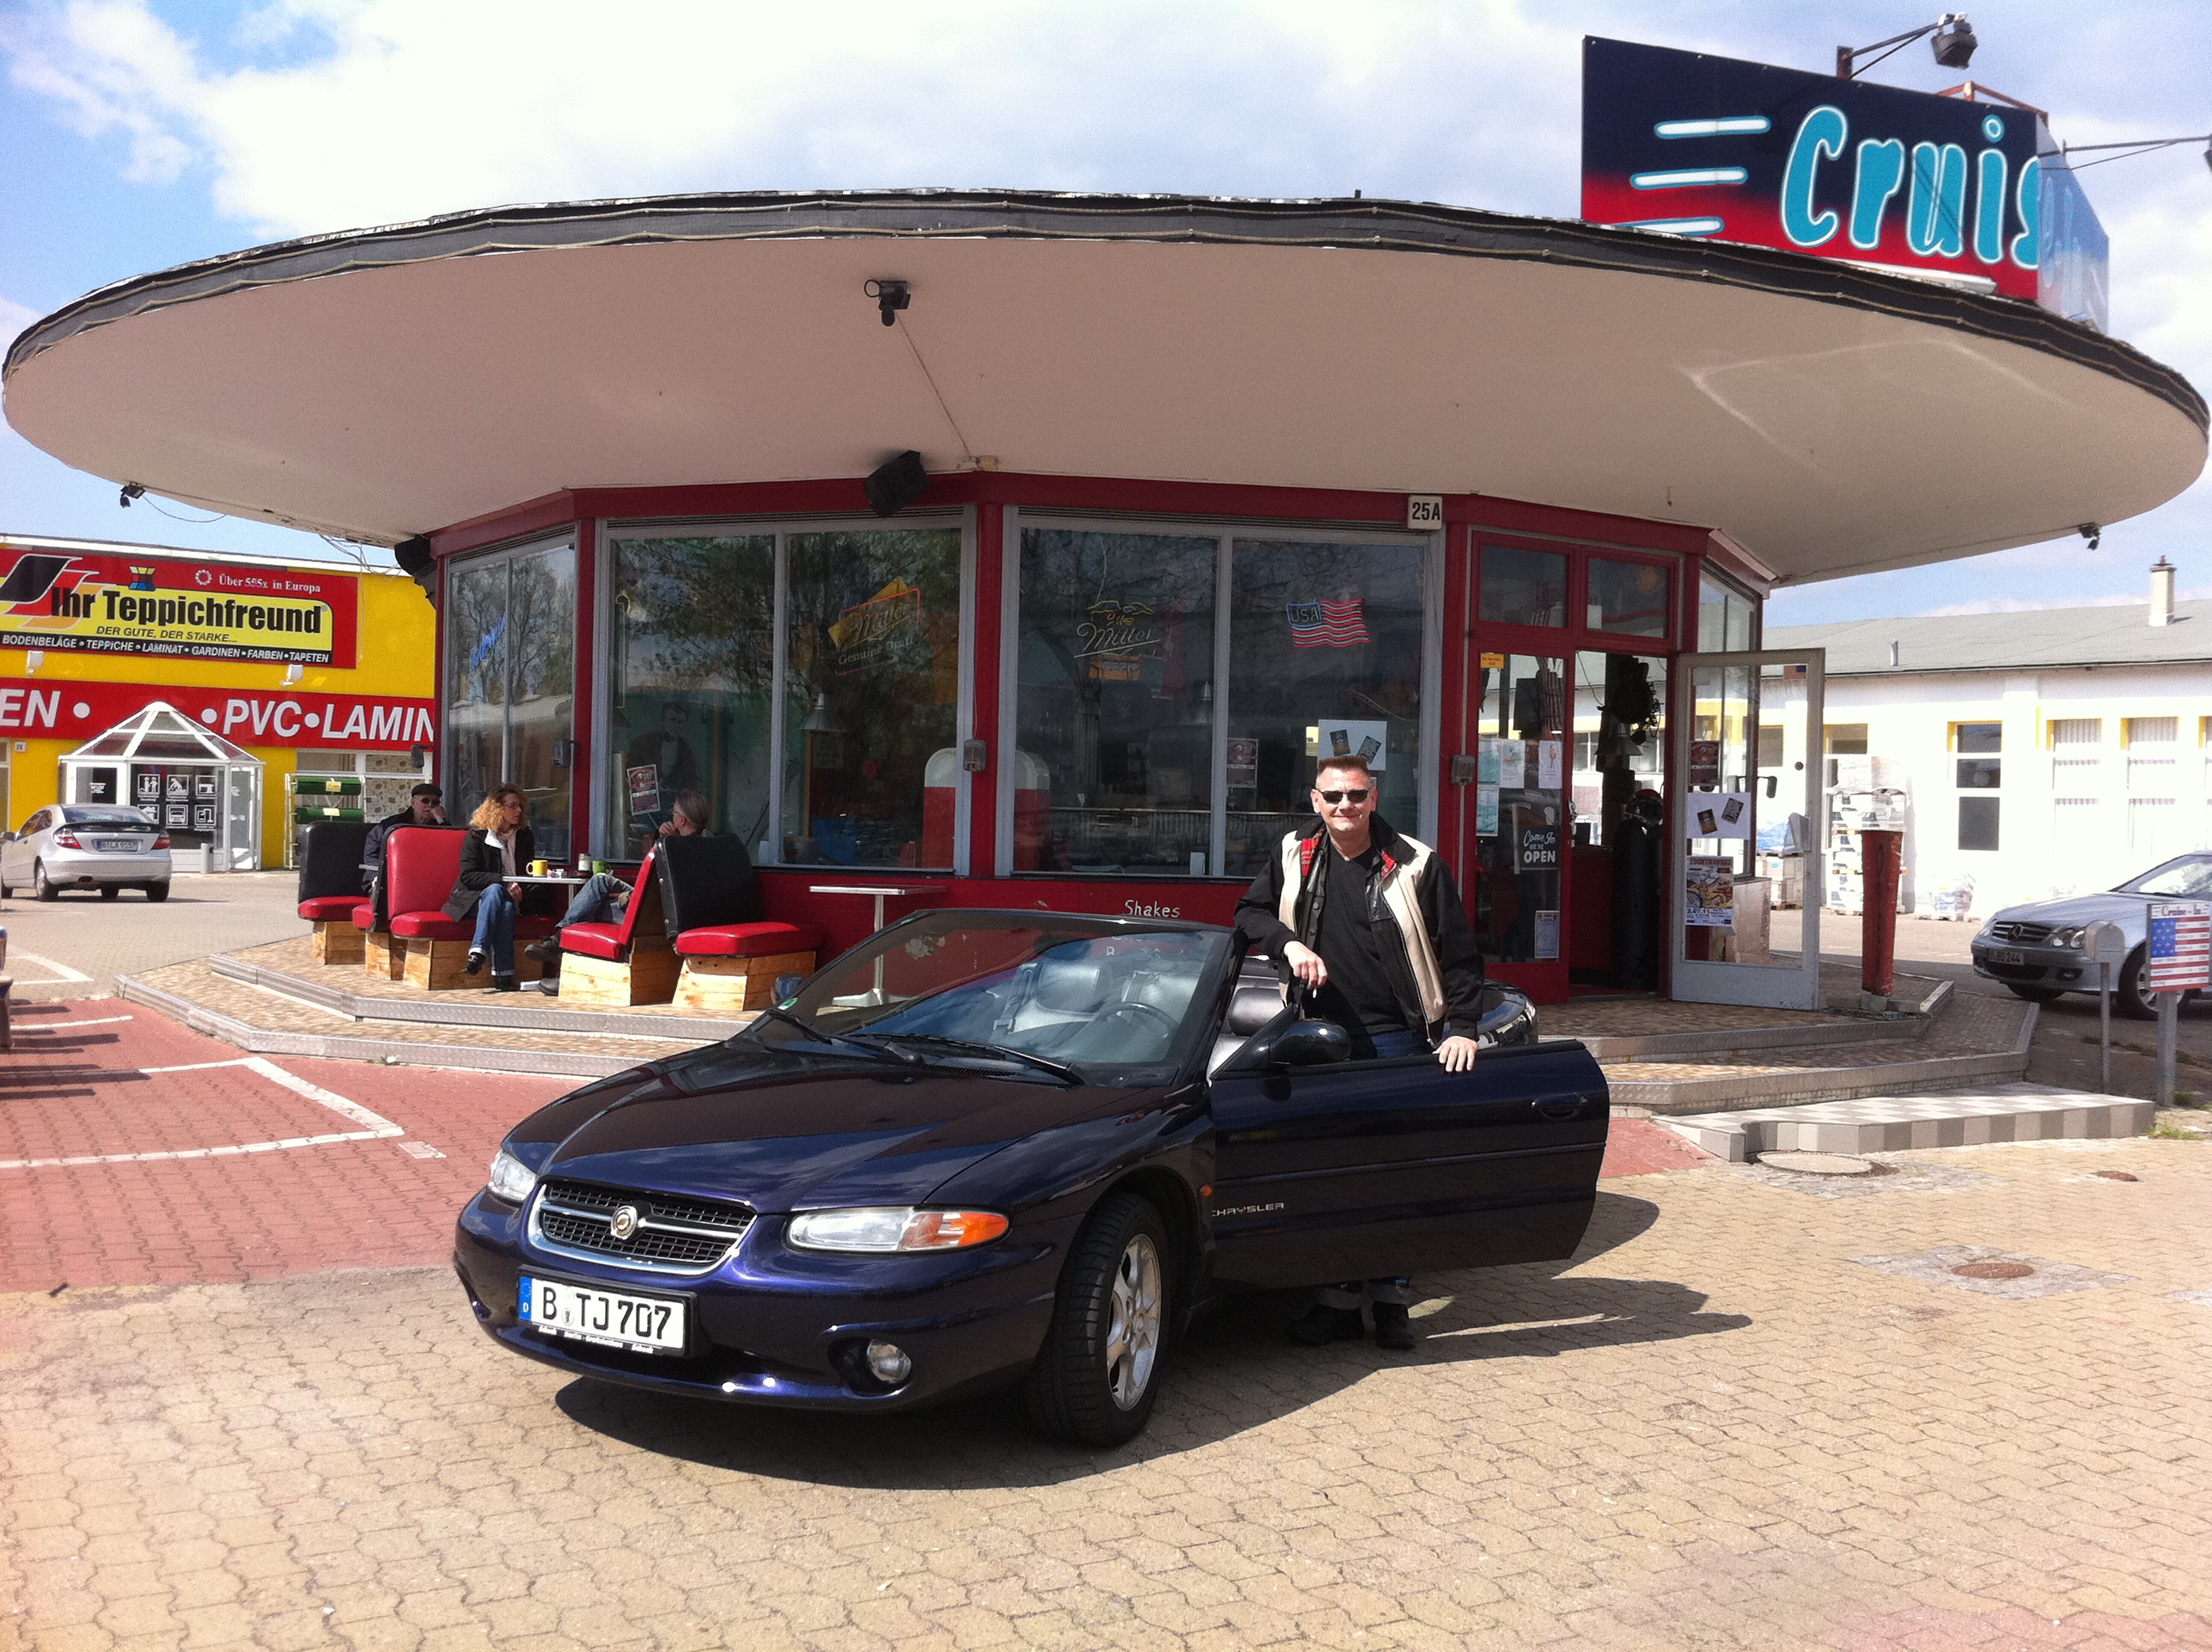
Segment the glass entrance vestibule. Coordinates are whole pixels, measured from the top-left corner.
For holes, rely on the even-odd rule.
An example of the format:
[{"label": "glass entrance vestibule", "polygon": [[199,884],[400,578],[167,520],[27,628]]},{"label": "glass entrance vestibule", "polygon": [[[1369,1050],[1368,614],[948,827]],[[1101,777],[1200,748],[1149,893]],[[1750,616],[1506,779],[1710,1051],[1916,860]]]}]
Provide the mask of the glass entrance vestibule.
[{"label": "glass entrance vestibule", "polygon": [[264,764],[259,759],[166,703],[156,701],[60,759],[62,799],[71,804],[125,805],[143,810],[168,833],[173,865],[183,871],[257,871],[260,865],[260,817]]},{"label": "glass entrance vestibule", "polygon": [[840,872],[927,884],[931,899],[1224,920],[1284,832],[1310,820],[1310,781],[1329,755],[1364,755],[1391,824],[1435,846],[1457,876],[1489,969],[1549,1002],[1586,990],[1663,990],[1680,952],[1665,945],[1671,805],[1680,787],[1670,747],[1670,691],[1680,657],[1754,625],[1758,597],[1712,564],[1691,530],[1613,544],[1529,531],[1549,513],[1524,507],[1510,531],[1460,524],[1412,531],[1376,520],[1088,510],[1000,501],[898,514],[605,518],[445,558],[441,777],[463,811],[502,779],[525,787],[541,853],[632,861],[679,805],[747,845],[772,912],[839,926],[845,908],[823,900]]}]

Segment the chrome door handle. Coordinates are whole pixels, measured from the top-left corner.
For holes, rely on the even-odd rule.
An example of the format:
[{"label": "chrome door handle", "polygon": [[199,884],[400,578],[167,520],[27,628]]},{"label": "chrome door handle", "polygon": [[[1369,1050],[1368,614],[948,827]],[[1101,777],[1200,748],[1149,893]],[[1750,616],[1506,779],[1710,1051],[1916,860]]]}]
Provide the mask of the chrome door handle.
[{"label": "chrome door handle", "polygon": [[1547,1119],[1564,1121],[1579,1116],[1583,1107],[1583,1100],[1580,1096],[1568,1096],[1541,1098],[1533,1103],[1535,1110]]}]

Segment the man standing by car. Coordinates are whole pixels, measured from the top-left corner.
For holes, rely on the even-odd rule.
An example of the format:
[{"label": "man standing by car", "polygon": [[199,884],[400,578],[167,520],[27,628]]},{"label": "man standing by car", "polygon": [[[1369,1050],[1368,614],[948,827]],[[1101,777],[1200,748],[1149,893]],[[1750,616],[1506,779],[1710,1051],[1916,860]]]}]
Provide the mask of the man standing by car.
[{"label": "man standing by car", "polygon": [[409,807],[374,823],[364,839],[362,866],[363,891],[378,908],[380,925],[385,914],[378,886],[383,873],[388,840],[393,830],[406,826],[438,827],[447,825],[441,788],[425,781],[413,787]]},{"label": "man standing by car", "polygon": [[[1469,1072],[1475,1062],[1484,982],[1481,957],[1450,872],[1430,847],[1399,833],[1375,811],[1375,783],[1364,757],[1332,757],[1321,766],[1310,798],[1318,820],[1286,835],[1237,906],[1237,930],[1246,944],[1274,957],[1285,977],[1307,993],[1309,1013],[1341,1025],[1352,1040],[1353,1060],[1382,1060],[1430,1052],[1450,1072]],[[1362,1296],[1372,1301],[1378,1346],[1412,1349],[1409,1279],[1352,1281],[1325,1289],[1290,1333],[1311,1345],[1362,1336]]]}]

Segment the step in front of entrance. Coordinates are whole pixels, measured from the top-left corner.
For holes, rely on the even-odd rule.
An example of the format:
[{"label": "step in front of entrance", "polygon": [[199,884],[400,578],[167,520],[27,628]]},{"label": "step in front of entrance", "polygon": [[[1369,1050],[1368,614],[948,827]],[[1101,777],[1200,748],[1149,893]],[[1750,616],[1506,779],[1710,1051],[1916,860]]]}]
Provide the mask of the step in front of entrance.
[{"label": "step in front of entrance", "polygon": [[1655,1121],[1705,1151],[1731,1163],[1747,1163],[1765,1152],[1796,1151],[1854,1154],[2048,1139],[2101,1139],[2147,1134],[2154,1119],[2153,1102],[2031,1084],[2015,1083],[1955,1090],[1884,1095],[1795,1106],[1662,1118]]}]

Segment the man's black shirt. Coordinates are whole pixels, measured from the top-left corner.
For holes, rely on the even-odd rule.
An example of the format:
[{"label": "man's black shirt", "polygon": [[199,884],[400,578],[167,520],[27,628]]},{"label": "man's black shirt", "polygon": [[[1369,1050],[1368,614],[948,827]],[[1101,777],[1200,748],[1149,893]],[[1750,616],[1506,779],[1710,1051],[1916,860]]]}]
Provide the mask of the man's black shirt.
[{"label": "man's black shirt", "polygon": [[1328,968],[1328,982],[1311,997],[1312,1012],[1357,1036],[1407,1029],[1403,1010],[1384,966],[1375,926],[1393,923],[1375,892],[1382,862],[1380,849],[1371,843],[1362,855],[1348,858],[1325,844],[1316,857],[1316,872],[1327,868],[1320,925],[1315,947]]}]

